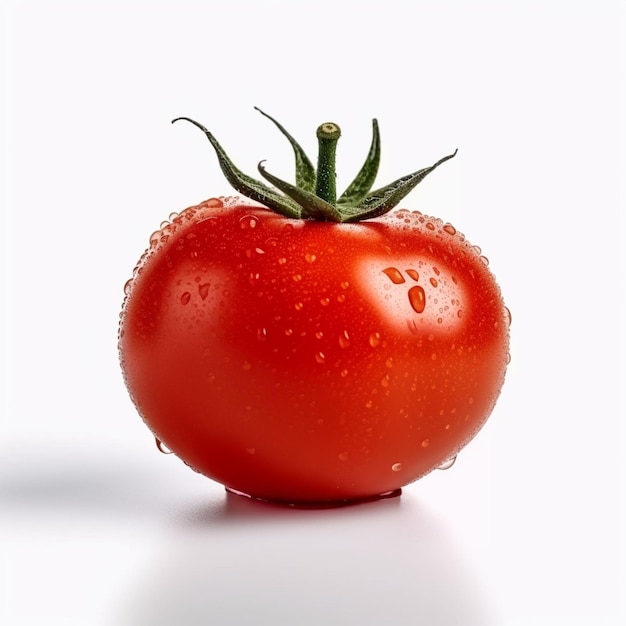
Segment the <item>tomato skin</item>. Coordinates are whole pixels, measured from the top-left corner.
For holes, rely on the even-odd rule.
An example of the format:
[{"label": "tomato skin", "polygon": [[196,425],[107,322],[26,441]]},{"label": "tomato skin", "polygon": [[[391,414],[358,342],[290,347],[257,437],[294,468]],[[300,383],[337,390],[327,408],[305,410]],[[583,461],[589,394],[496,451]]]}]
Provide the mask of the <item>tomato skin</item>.
[{"label": "tomato skin", "polygon": [[119,334],[120,359],[127,387],[140,415],[157,438],[195,470],[235,490],[264,499],[293,502],[329,502],[370,497],[394,490],[418,479],[458,453],[480,429],[492,411],[503,383],[508,359],[508,313],[496,282],[481,254],[450,226],[416,212],[397,211],[373,220],[348,225],[286,218],[237,198],[225,201],[213,199],[184,211],[154,237],[127,287]]}]

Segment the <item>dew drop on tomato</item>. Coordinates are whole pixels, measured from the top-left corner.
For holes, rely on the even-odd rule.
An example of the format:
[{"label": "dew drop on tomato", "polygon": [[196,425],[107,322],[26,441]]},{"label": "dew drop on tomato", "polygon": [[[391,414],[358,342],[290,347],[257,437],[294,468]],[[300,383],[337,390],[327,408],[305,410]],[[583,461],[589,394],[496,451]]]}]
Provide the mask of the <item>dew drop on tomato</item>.
[{"label": "dew drop on tomato", "polygon": [[407,275],[415,281],[417,282],[419,279],[419,273],[414,269],[406,269],[405,271]]},{"label": "dew drop on tomato", "polygon": [[507,322],[508,326],[510,326],[512,322],[512,315],[510,310],[505,305],[504,310],[505,318]]},{"label": "dew drop on tomato", "polygon": [[401,284],[405,282],[405,280],[401,273],[397,268],[393,267],[389,267],[381,271],[386,275],[387,275],[393,284]]},{"label": "dew drop on tomato", "polygon": [[224,206],[222,200],[216,198],[212,198],[212,199],[207,200],[203,205],[208,208],[221,208]]},{"label": "dew drop on tomato", "polygon": [[402,464],[398,462],[396,463],[394,463],[391,467],[392,471],[397,472],[401,471],[402,469]]},{"label": "dew drop on tomato", "polygon": [[338,341],[339,345],[342,349],[346,349],[351,346],[350,345],[350,339],[347,330],[344,330],[339,336]]},{"label": "dew drop on tomato", "polygon": [[410,288],[408,292],[408,296],[411,306],[416,313],[421,313],[424,311],[426,303],[425,291],[422,287],[418,285]]},{"label": "dew drop on tomato", "polygon": [[446,460],[437,467],[437,469],[442,470],[447,470],[451,468],[455,463],[457,458],[456,455]]},{"label": "dew drop on tomato", "polygon": [[188,292],[184,292],[181,296],[180,300],[183,305],[187,305],[190,302],[191,296],[192,295]]},{"label": "dew drop on tomato", "polygon": [[252,229],[256,228],[257,224],[258,224],[259,220],[256,216],[251,215],[247,215],[240,218],[239,222],[242,229]]},{"label": "dew drop on tomato", "polygon": [[375,347],[379,346],[381,338],[379,333],[377,332],[372,334],[371,334],[369,338],[369,343],[371,347]]},{"label": "dew drop on tomato", "polygon": [[161,453],[166,454],[172,454],[172,451],[168,449],[166,445],[157,438],[155,436],[155,443],[157,448]]}]

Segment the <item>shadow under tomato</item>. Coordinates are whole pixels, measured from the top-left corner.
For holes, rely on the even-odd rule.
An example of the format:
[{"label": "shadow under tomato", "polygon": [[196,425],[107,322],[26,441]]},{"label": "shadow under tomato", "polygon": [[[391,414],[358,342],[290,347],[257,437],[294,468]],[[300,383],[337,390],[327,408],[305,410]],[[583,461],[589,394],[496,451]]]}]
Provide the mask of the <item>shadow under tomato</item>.
[{"label": "shadow under tomato", "polygon": [[190,511],[175,520],[163,542],[163,553],[157,556],[135,588],[129,591],[119,615],[120,626],[168,626],[174,623],[235,625],[244,624],[300,625],[341,624],[377,625],[387,623],[397,625],[423,623],[432,626],[490,626],[500,623],[483,584],[447,534],[445,524],[411,495],[332,509],[299,509],[250,500],[233,494],[225,494],[223,499]]}]

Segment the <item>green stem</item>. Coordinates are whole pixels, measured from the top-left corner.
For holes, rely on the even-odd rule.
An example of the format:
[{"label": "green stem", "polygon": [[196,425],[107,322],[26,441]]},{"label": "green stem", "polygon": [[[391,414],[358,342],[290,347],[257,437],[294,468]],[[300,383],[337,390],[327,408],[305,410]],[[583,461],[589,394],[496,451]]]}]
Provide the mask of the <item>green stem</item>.
[{"label": "green stem", "polygon": [[341,134],[339,126],[334,123],[329,122],[321,125],[317,130],[318,146],[319,146],[317,174],[315,194],[324,201],[335,206],[337,200],[336,185],[336,149],[338,140]]}]

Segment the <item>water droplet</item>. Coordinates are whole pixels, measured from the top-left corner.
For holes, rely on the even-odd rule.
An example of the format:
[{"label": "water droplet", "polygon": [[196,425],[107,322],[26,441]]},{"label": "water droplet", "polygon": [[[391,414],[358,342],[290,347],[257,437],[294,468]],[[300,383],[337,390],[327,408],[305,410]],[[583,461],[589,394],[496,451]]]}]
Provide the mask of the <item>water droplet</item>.
[{"label": "water droplet", "polygon": [[320,304],[323,306],[328,306],[330,302],[330,299],[327,297],[320,299]]},{"label": "water droplet", "polygon": [[463,314],[463,312],[460,308],[457,312],[457,316],[458,318],[462,318]]},{"label": "water droplet", "polygon": [[482,253],[482,249],[479,246],[475,245],[473,246],[472,246],[477,255],[480,255]]},{"label": "water droplet", "polygon": [[380,333],[376,332],[376,333],[371,334],[369,338],[369,343],[371,347],[375,347],[379,346],[381,339]]},{"label": "water droplet", "polygon": [[339,294],[341,295],[337,296],[337,300],[339,303],[343,303],[345,301],[346,297],[344,294]]},{"label": "water droplet", "polygon": [[345,349],[349,347],[350,345],[350,339],[347,330],[344,330],[339,336],[338,341],[341,348]]},{"label": "water droplet", "polygon": [[504,310],[505,319],[506,321],[508,326],[510,326],[512,323],[512,315],[510,310],[505,305]]},{"label": "water droplet", "polygon": [[348,374],[348,370],[346,369],[345,369],[340,372],[341,377],[346,378]]},{"label": "water droplet", "polygon": [[381,382],[381,386],[385,388],[389,386],[390,380],[390,376],[387,374],[382,378]]},{"label": "water droplet", "polygon": [[304,307],[304,304],[300,302],[299,302],[295,304],[294,307],[297,311],[301,311]]},{"label": "water droplet", "polygon": [[324,353],[322,352],[317,352],[315,356],[315,359],[318,364],[324,364],[326,360],[326,357]]},{"label": "water droplet", "polygon": [[446,460],[437,467],[437,469],[442,470],[447,470],[451,468],[455,463],[457,458],[456,455]]},{"label": "water droplet", "polygon": [[168,220],[165,220],[161,222],[159,226],[160,226],[161,229],[165,229],[170,224]]},{"label": "water droplet", "polygon": [[132,277],[131,279],[127,280],[125,284],[124,285],[123,290],[124,294],[128,295],[130,293],[133,281]]},{"label": "water droplet", "polygon": [[180,215],[176,212],[172,212],[168,217],[169,221],[172,222]]},{"label": "water droplet", "polygon": [[251,286],[255,286],[255,285],[260,278],[260,273],[256,272],[251,272],[248,276],[248,281]]},{"label": "water droplet", "polygon": [[398,462],[396,463],[394,463],[391,467],[392,471],[397,472],[401,471],[402,469],[402,464]]},{"label": "water droplet", "polygon": [[239,220],[242,229],[252,229],[256,227],[259,221],[257,217],[252,215],[246,215]]},{"label": "water droplet", "polygon": [[156,244],[159,240],[162,234],[161,230],[156,230],[158,231],[153,232],[150,237],[149,240],[149,244],[152,245]]},{"label": "water droplet", "polygon": [[421,447],[426,448],[428,447],[430,443],[430,439],[427,438],[427,439],[422,440],[421,445]]},{"label": "water droplet", "polygon": [[287,263],[287,259],[283,257],[282,257],[278,259],[278,261],[279,265],[283,265]]},{"label": "water droplet", "polygon": [[348,460],[349,456],[348,453],[344,451],[338,454],[338,458],[339,460],[344,462]]},{"label": "water droplet", "polygon": [[350,285],[351,284],[347,281],[342,281],[340,285],[343,290],[347,289]]},{"label": "water droplet", "polygon": [[407,275],[415,281],[419,281],[419,274],[416,270],[412,269],[406,269],[405,271]]},{"label": "water droplet", "polygon": [[172,451],[163,444],[159,439],[155,437],[155,441],[157,449],[162,453],[165,454],[172,454]]},{"label": "water droplet", "polygon": [[425,291],[421,286],[414,286],[409,289],[408,294],[409,301],[412,307],[416,313],[421,313],[424,311],[426,302]]},{"label": "water droplet", "polygon": [[305,253],[305,258],[306,262],[311,263],[315,262],[316,258],[317,258],[315,254],[313,254],[307,253],[306,255]]},{"label": "water droplet", "polygon": [[436,288],[438,285],[438,281],[433,277],[432,276],[429,280],[430,284],[434,287]]},{"label": "water droplet", "polygon": [[318,331],[315,333],[315,337],[318,339],[322,339],[324,335],[322,331]]},{"label": "water droplet", "polygon": [[435,230],[435,227],[433,223],[429,222],[427,223],[426,224],[426,228],[430,230]]},{"label": "water droplet", "polygon": [[489,264],[489,259],[483,255],[480,256],[480,261],[486,266],[490,265]]},{"label": "water droplet", "polygon": [[443,226],[443,230],[447,233],[451,235],[455,235],[456,234],[456,230],[455,227],[448,223]]},{"label": "water droplet", "polygon": [[184,292],[181,296],[180,300],[183,305],[187,305],[189,302],[191,298],[191,294],[188,292]]},{"label": "water droplet", "polygon": [[302,275],[300,274],[295,274],[292,276],[292,280],[295,282],[300,282],[302,279]]},{"label": "water droplet", "polygon": [[293,334],[293,330],[290,328],[288,328],[284,331],[286,336],[291,336]]},{"label": "water droplet", "polygon": [[393,360],[390,356],[386,361],[386,363],[385,364],[388,369],[391,369],[393,366]]},{"label": "water droplet", "polygon": [[267,339],[267,332],[266,328],[261,328],[257,329],[257,340],[262,341],[266,341]]},{"label": "water droplet", "polygon": [[210,285],[209,283],[206,283],[198,285],[198,288],[199,294],[202,300],[205,300],[208,296]]},{"label": "water droplet", "polygon": [[401,273],[396,267],[390,267],[383,270],[383,273],[389,277],[391,281],[395,284],[401,284],[405,282],[405,280]]}]

